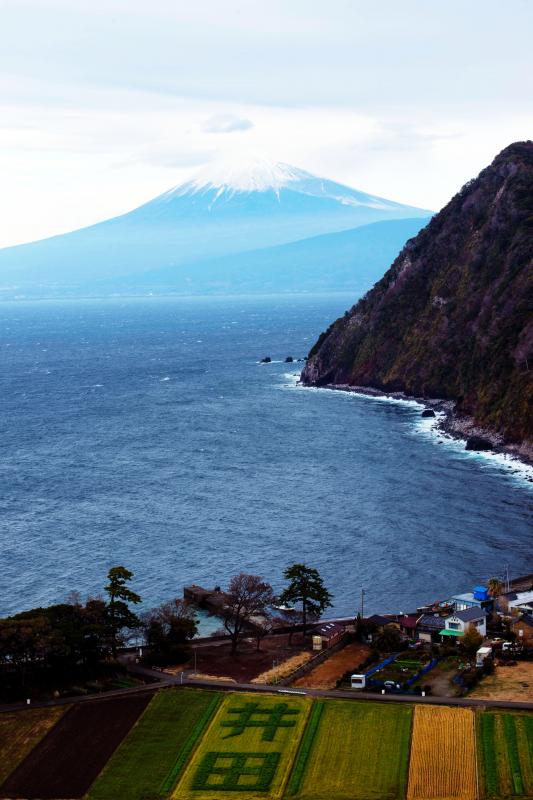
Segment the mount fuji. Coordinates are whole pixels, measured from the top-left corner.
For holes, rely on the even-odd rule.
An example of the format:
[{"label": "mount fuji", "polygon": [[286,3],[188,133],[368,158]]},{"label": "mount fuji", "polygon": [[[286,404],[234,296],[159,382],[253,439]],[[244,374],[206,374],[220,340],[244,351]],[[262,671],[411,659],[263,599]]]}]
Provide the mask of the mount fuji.
[{"label": "mount fuji", "polygon": [[[358,284],[358,255],[370,260],[375,279],[380,276],[408,238],[416,234],[433,212],[407,206],[339,184],[286,164],[257,159],[242,165],[224,162],[208,166],[191,179],[126,214],[70,233],[0,250],[0,296],[67,294],[146,290],[199,293],[328,288],[355,288]],[[346,275],[338,286],[334,275],[341,248],[343,272],[353,262],[353,275],[346,286]],[[284,263],[291,275],[275,266]],[[273,282],[269,265],[273,267],[277,278]]]}]

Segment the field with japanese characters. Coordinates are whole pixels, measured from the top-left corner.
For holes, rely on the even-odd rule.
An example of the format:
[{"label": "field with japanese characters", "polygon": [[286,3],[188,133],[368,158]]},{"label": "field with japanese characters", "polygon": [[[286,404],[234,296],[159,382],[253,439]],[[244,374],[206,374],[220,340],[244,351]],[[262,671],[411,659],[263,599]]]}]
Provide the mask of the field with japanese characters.
[{"label": "field with japanese characters", "polygon": [[515,800],[533,798],[533,714],[431,705],[315,698],[296,694],[228,693],[186,688],[178,688],[82,702],[68,706],[42,708],[0,714],[0,798],[115,800],[259,800],[441,800]]}]

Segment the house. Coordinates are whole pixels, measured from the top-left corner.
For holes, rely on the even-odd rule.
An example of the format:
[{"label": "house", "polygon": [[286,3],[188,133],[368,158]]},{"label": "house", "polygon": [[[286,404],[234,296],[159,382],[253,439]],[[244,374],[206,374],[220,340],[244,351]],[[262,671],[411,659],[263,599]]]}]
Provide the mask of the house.
[{"label": "house", "polygon": [[505,613],[511,615],[518,613],[533,613],[533,591],[527,591],[523,592],[510,592],[506,593],[499,598],[499,608]]},{"label": "house", "polygon": [[515,633],[517,644],[521,645],[527,648],[533,648],[533,615],[528,613],[527,613],[522,616],[511,623],[511,630]]},{"label": "house", "polygon": [[397,627],[396,617],[387,617],[379,614],[375,614],[369,617],[365,620],[376,626],[376,632],[382,633],[385,627],[389,625],[393,625]]},{"label": "house", "polygon": [[313,639],[316,637],[320,637],[322,641],[322,646],[326,648],[330,647],[337,643],[342,637],[345,631],[344,626],[333,622],[316,626],[312,631]]},{"label": "house", "polygon": [[490,606],[493,602],[486,587],[482,586],[475,586],[473,591],[453,596],[451,599],[456,611],[462,611],[472,607],[482,608]]},{"label": "house", "polygon": [[455,612],[445,619],[445,627],[438,632],[444,640],[444,637],[462,637],[471,624],[476,628],[481,636],[486,637],[486,619],[489,613],[483,608],[471,607],[464,610]]},{"label": "house", "polygon": [[443,617],[436,613],[432,614],[424,614],[420,616],[417,622],[417,634],[419,639],[425,642],[432,642],[439,641],[438,636],[443,627],[444,621]]},{"label": "house", "polygon": [[417,620],[418,622],[419,615],[411,614],[403,614],[398,617],[398,623],[400,632],[404,634],[410,638],[416,638]]}]

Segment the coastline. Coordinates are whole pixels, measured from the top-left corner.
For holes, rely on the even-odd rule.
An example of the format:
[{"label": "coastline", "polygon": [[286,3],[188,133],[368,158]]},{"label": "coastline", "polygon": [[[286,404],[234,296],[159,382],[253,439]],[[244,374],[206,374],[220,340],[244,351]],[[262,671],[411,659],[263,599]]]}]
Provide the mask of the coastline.
[{"label": "coastline", "polygon": [[[418,403],[423,408],[428,408],[441,414],[441,418],[435,418],[435,429],[455,440],[466,442],[467,438],[473,436],[481,437],[491,444],[491,450],[484,452],[491,452],[510,457],[529,467],[533,467],[533,446],[526,444],[521,445],[505,443],[502,436],[495,432],[477,425],[474,420],[466,415],[459,415],[455,413],[455,401],[438,398],[428,398],[409,395],[400,391],[388,392],[372,387],[343,384],[325,384],[322,388],[372,397],[378,397]],[[533,482],[533,478],[528,478],[529,482]]]}]

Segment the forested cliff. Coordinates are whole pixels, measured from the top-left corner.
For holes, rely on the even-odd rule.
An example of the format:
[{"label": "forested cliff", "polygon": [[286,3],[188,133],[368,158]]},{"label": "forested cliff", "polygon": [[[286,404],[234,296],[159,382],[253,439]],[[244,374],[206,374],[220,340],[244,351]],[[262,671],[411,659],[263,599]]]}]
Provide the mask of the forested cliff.
[{"label": "forested cliff", "polygon": [[382,279],[360,301],[322,335],[312,349],[301,379],[307,385],[344,384],[405,392],[410,395],[456,400],[456,412],[473,418],[475,423],[502,435],[507,442],[528,443],[533,439],[533,141],[510,144],[477,178],[467,183],[415,238],[408,242]]}]

